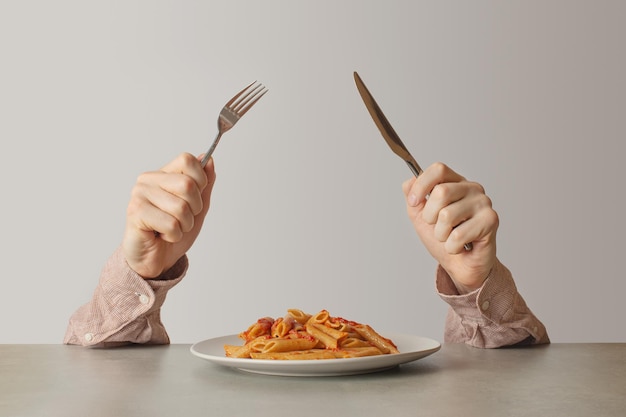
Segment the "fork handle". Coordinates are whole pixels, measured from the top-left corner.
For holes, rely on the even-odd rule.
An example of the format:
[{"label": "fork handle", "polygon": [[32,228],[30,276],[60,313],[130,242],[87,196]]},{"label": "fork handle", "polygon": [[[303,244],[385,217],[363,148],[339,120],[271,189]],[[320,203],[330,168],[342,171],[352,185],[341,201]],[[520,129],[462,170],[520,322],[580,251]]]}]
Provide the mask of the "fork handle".
[{"label": "fork handle", "polygon": [[204,169],[209,159],[213,153],[221,138],[223,132],[218,132],[211,146],[204,156],[202,160],[201,161],[201,165]]}]

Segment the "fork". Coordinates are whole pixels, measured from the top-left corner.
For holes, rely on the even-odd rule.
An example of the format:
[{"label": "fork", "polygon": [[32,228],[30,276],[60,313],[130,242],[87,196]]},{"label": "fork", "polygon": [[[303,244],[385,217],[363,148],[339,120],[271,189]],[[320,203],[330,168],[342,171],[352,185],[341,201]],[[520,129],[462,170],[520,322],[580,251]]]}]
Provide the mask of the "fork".
[{"label": "fork", "polygon": [[234,96],[231,100],[226,103],[220,112],[217,122],[218,132],[212,144],[207,152],[204,156],[201,162],[202,167],[204,167],[213,153],[223,134],[232,128],[239,120],[263,95],[267,93],[268,89],[261,84],[254,81]]}]

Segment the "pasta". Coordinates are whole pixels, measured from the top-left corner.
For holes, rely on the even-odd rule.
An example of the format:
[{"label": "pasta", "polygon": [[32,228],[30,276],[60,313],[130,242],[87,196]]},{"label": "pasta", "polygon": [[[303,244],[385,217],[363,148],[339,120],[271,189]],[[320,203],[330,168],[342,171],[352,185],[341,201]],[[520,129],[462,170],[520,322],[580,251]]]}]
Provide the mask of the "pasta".
[{"label": "pasta", "polygon": [[267,317],[262,317],[238,335],[243,341],[243,345],[223,345],[226,357],[239,358],[283,360],[304,360],[350,358],[399,353],[397,348],[393,341],[380,335],[369,325],[331,316],[327,310],[322,310],[315,314],[309,314],[297,309],[288,309],[286,316],[277,318]]}]

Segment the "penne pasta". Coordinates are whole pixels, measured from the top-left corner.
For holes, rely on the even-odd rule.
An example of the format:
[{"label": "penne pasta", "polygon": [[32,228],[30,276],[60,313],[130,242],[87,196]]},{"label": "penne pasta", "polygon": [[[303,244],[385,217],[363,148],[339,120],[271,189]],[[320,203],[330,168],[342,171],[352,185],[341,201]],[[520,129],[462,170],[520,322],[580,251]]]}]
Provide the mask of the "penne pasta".
[{"label": "penne pasta", "polygon": [[327,310],[321,310],[321,311],[309,318],[308,322],[319,323],[324,323],[328,320],[330,316]]},{"label": "penne pasta", "polygon": [[337,357],[344,358],[350,358],[381,355],[384,353],[377,348],[372,346],[368,347],[364,347],[350,348],[341,349],[336,352]]},{"label": "penne pasta", "polygon": [[331,351],[324,349],[313,349],[306,351],[284,352],[254,353],[250,356],[254,359],[290,360],[308,360],[331,359],[336,359],[336,355]]},{"label": "penne pasta", "polygon": [[304,360],[350,358],[399,353],[393,341],[380,335],[369,325],[331,316],[327,310],[321,310],[313,316],[298,309],[288,309],[286,315],[280,318],[262,317],[238,335],[244,342],[243,346],[223,345],[226,356],[236,358],[264,359],[277,360]]},{"label": "penne pasta", "polygon": [[315,328],[331,337],[337,341],[338,342],[346,338],[348,334],[348,333],[337,330],[325,325],[315,323],[311,323],[307,326],[314,328]]},{"label": "penne pasta", "polygon": [[384,353],[399,353],[397,348],[392,341],[383,337],[374,330],[371,326],[364,324],[360,324],[355,326],[355,330],[366,340],[370,342]]},{"label": "penne pasta", "polygon": [[355,337],[347,337],[338,344],[342,348],[355,348],[372,347],[373,345],[369,342],[361,338]]},{"label": "penne pasta", "polygon": [[[280,352],[299,351],[311,349],[317,344],[317,340],[310,338],[296,338],[294,339],[267,339],[259,351],[263,353],[274,352]],[[258,349],[254,349],[255,351]]]},{"label": "penne pasta", "polygon": [[334,338],[321,330],[315,325],[317,323],[311,323],[306,326],[306,331],[323,345],[323,347],[331,349],[336,349],[338,346],[338,341]]},{"label": "penne pasta", "polygon": [[250,358],[250,348],[249,344],[246,344],[242,346],[230,345],[225,345],[224,348],[227,357],[238,358]]},{"label": "penne pasta", "polygon": [[260,337],[247,343],[246,344],[246,345],[251,353],[254,352],[260,352],[264,350],[267,342],[273,339],[271,339],[267,337]]},{"label": "penne pasta", "polygon": [[285,317],[276,319],[272,325],[270,333],[272,337],[279,338],[284,337],[293,329],[296,322],[291,315],[286,315]]},{"label": "penne pasta", "polygon": [[335,321],[326,323],[331,327],[338,330],[343,332],[350,333],[354,332],[355,331],[351,328],[353,327],[347,323],[339,321]]},{"label": "penne pasta", "polygon": [[302,310],[296,309],[288,309],[288,314],[292,316],[296,322],[297,322],[303,325],[310,319],[311,315],[303,312]]},{"label": "penne pasta", "polygon": [[246,341],[250,341],[255,339],[261,336],[269,335],[274,321],[274,319],[270,317],[265,317],[260,319],[255,323],[251,325],[248,329],[238,336]]}]

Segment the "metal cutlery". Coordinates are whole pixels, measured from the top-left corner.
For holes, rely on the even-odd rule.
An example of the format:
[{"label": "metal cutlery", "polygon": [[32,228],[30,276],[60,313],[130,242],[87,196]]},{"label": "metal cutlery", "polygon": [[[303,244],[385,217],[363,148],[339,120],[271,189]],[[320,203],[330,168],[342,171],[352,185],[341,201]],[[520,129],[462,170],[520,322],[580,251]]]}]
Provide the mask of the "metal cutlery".
[{"label": "metal cutlery", "polygon": [[[366,107],[372,118],[386,142],[394,153],[404,160],[412,172],[417,178],[423,171],[401,140],[365,85],[357,72],[354,72],[354,77],[357,88]],[[465,250],[470,251],[473,247],[471,242],[464,245]]]},{"label": "metal cutlery", "polygon": [[223,134],[232,128],[240,119],[261,97],[267,93],[268,89],[255,81],[247,86],[238,93],[229,101],[225,105],[220,112],[217,121],[218,132],[211,146],[204,156],[201,162],[202,166],[204,167],[213,153]]}]

